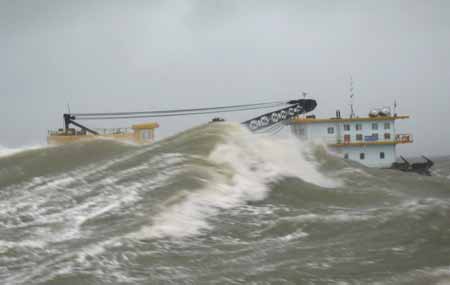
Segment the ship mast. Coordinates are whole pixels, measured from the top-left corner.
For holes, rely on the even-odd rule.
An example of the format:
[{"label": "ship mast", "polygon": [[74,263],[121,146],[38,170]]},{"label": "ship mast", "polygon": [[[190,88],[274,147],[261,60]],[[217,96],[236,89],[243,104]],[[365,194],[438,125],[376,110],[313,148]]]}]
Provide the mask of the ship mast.
[{"label": "ship mast", "polygon": [[353,80],[351,75],[350,77],[350,118],[354,118],[355,117],[354,106],[354,95]]},{"label": "ship mast", "polygon": [[[303,100],[306,100],[307,94],[307,92],[302,91]],[[306,118],[306,112],[303,114],[304,118]]]}]

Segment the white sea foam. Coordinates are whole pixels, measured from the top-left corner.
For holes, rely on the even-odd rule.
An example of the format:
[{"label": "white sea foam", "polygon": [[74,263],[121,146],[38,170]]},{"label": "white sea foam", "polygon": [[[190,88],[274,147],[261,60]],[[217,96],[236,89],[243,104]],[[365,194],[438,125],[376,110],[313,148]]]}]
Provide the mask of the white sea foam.
[{"label": "white sea foam", "polygon": [[24,146],[12,148],[5,147],[1,145],[0,146],[0,157],[3,157],[12,155],[25,151],[33,150],[43,148],[47,146],[39,145],[34,145]]},{"label": "white sea foam", "polygon": [[15,248],[20,247],[39,248],[45,248],[43,247],[47,244],[44,241],[36,240],[13,241],[10,241],[0,240],[0,252],[5,248]]},{"label": "white sea foam", "polygon": [[[58,227],[33,227],[31,231],[34,236],[43,243],[64,241],[79,238],[81,233],[81,226],[88,221],[103,215],[130,208],[130,206],[141,198],[139,191],[149,191],[160,186],[178,171],[177,167],[167,167],[164,172],[159,172],[151,179],[142,179],[119,183],[115,182],[128,177],[133,177],[140,171],[150,166],[146,163],[114,173],[114,178],[108,173],[107,168],[127,159],[135,157],[136,153],[143,153],[141,151],[104,163],[100,167],[97,163],[61,175],[45,177],[35,177],[29,182],[18,185],[13,185],[13,189],[21,189],[14,198],[0,200],[0,213],[2,217],[0,224],[6,228],[12,229],[17,228],[25,228],[31,226],[52,224]],[[102,179],[87,183],[84,178],[99,172],[105,172]],[[92,192],[90,199],[78,203],[74,203],[73,197],[87,194]],[[174,164],[181,159],[179,154],[170,156]],[[96,189],[102,189],[102,191],[93,191]]]},{"label": "white sea foam", "polygon": [[341,223],[357,221],[364,221],[374,217],[370,215],[362,213],[337,213],[325,215],[314,214],[310,213],[311,214],[306,214],[293,217],[286,217],[282,219],[286,220],[290,220],[302,223],[308,223],[321,221],[324,222]]},{"label": "white sea foam", "polygon": [[434,268],[426,267],[422,269],[418,269],[396,275],[386,280],[376,282],[372,283],[375,285],[394,284],[427,284],[446,285],[450,285],[450,267],[438,267]]},{"label": "white sea foam", "polygon": [[284,236],[280,238],[280,242],[281,241],[285,242],[302,238],[306,237],[310,234],[304,232],[300,230],[299,230],[295,232]]},{"label": "white sea foam", "polygon": [[276,181],[285,176],[297,177],[307,182],[319,185],[323,187],[337,187],[338,182],[326,177],[319,172],[315,163],[306,159],[299,141],[292,139],[282,139],[270,137],[255,136],[240,129],[235,133],[231,134],[225,143],[218,145],[209,156],[209,160],[215,164],[223,167],[224,171],[220,173],[208,170],[210,178],[203,188],[187,194],[183,200],[161,211],[152,221],[152,225],[144,227],[137,233],[131,236],[142,239],[167,237],[180,238],[197,234],[212,227],[208,222],[208,218],[215,215],[220,211],[230,209],[244,205],[248,201],[255,201],[264,199],[270,190],[268,183]]}]

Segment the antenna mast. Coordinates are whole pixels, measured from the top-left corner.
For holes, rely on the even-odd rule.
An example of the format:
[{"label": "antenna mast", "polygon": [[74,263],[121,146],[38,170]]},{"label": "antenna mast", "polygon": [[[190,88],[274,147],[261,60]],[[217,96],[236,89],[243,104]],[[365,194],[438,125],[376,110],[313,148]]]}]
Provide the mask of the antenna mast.
[{"label": "antenna mast", "polygon": [[354,118],[355,117],[354,106],[353,108],[354,100],[354,93],[353,80],[351,75],[350,77],[350,118]]},{"label": "antenna mast", "polygon": [[[304,100],[306,100],[307,92],[302,91],[302,95]],[[306,119],[306,111],[303,115]]]},{"label": "antenna mast", "polygon": [[397,106],[397,100],[394,100],[394,108],[393,112],[395,117],[397,116],[397,108],[398,104]]}]

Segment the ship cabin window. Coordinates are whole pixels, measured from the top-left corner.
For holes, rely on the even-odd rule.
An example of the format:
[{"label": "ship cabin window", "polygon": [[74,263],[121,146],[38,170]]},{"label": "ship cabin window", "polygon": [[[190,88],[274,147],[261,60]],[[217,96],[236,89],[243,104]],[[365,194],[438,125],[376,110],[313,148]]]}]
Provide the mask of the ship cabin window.
[{"label": "ship cabin window", "polygon": [[384,129],[390,129],[390,124],[391,123],[388,122],[384,123]]},{"label": "ship cabin window", "polygon": [[349,134],[345,134],[344,137],[344,143],[350,143],[351,137]]},{"label": "ship cabin window", "polygon": [[390,133],[385,133],[384,136],[385,141],[386,140],[390,140],[391,136]]},{"label": "ship cabin window", "polygon": [[350,131],[350,125],[348,124],[344,124],[344,130],[346,131]]},{"label": "ship cabin window", "polygon": [[365,153],[360,153],[360,160],[364,160],[365,158]]},{"label": "ship cabin window", "polygon": [[361,134],[356,134],[356,141],[362,141],[363,139],[363,135]]},{"label": "ship cabin window", "polygon": [[380,152],[380,159],[384,159],[385,157],[385,153],[384,152]]},{"label": "ship cabin window", "polygon": [[141,140],[144,141],[149,141],[151,139],[151,135],[150,130],[142,130],[141,133]]},{"label": "ship cabin window", "polygon": [[362,130],[362,124],[358,123],[357,123],[355,127],[356,127],[356,130]]},{"label": "ship cabin window", "polygon": [[330,134],[334,134],[334,127],[328,127],[327,131],[329,135]]},{"label": "ship cabin window", "polygon": [[344,154],[344,159],[349,159],[349,154],[347,153]]},{"label": "ship cabin window", "polygon": [[372,123],[372,130],[378,130],[378,123]]}]

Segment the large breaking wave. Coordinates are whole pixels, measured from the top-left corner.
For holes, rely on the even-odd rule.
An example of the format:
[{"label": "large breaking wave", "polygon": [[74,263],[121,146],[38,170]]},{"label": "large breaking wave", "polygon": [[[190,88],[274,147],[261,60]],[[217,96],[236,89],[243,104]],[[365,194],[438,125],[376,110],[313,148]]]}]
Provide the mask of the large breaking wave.
[{"label": "large breaking wave", "polygon": [[302,143],[293,139],[279,139],[262,136],[255,136],[236,126],[227,126],[229,129],[227,135],[223,142],[214,147],[211,153],[204,157],[206,164],[202,166],[196,165],[192,167],[204,176],[204,185],[195,191],[182,195],[174,205],[170,205],[154,218],[151,226],[144,228],[141,233],[143,237],[182,237],[187,235],[198,234],[200,230],[210,228],[207,219],[218,212],[240,206],[250,201],[258,201],[266,198],[270,189],[269,184],[285,177],[296,177],[310,183],[325,187],[335,187],[338,182],[318,172],[317,165],[312,161],[308,161],[305,157],[306,148],[302,148]]},{"label": "large breaking wave", "polygon": [[329,155],[324,146],[302,143],[293,138],[278,138],[251,134],[236,124],[218,123],[197,127],[149,146],[134,146],[107,140],[78,143],[57,147],[5,151],[0,158],[0,279],[3,284],[68,284],[229,283],[274,282],[295,284],[308,282],[391,283],[411,281],[411,276],[437,283],[449,277],[445,273],[450,264],[447,253],[450,249],[450,184],[445,171],[438,165],[447,165],[447,161],[437,165],[437,177],[425,177],[388,170],[369,169]]}]

